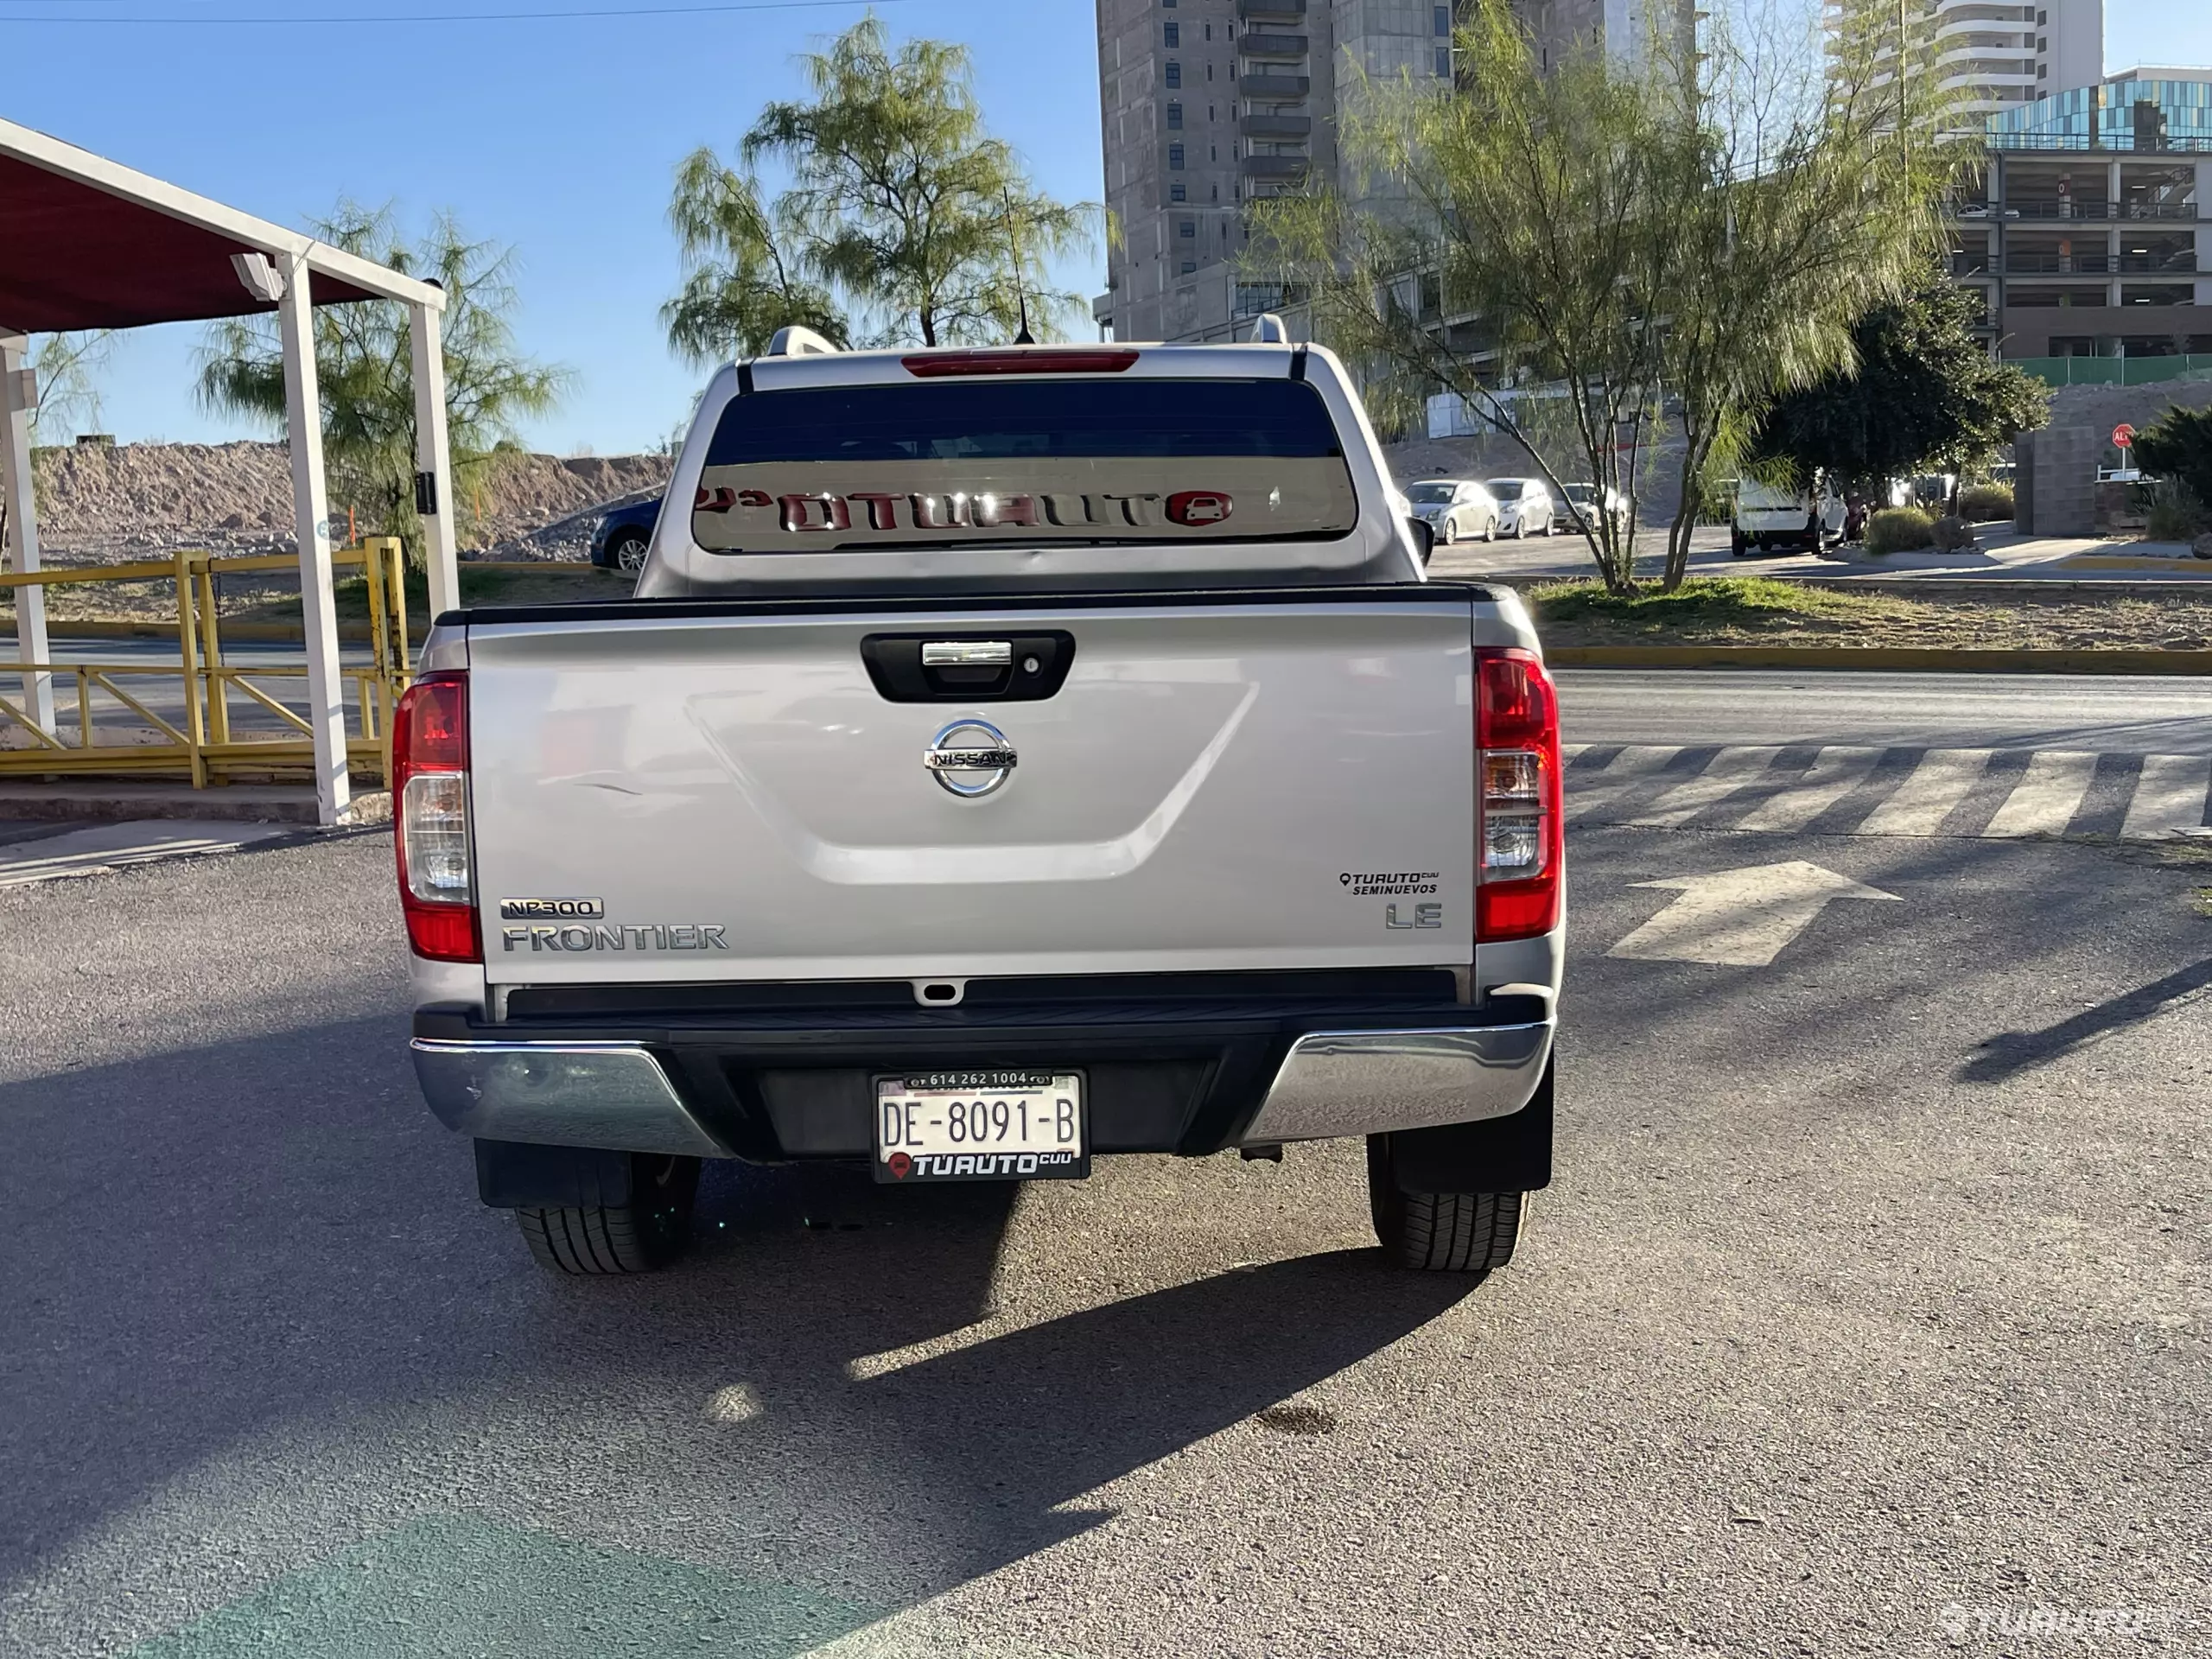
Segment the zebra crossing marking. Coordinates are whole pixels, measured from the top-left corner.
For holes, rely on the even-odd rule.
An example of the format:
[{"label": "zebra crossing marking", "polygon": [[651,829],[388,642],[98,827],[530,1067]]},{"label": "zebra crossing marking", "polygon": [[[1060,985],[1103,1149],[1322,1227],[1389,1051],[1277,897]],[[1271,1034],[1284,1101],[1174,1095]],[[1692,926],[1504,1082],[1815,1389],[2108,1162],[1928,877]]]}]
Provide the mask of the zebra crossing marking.
[{"label": "zebra crossing marking", "polygon": [[1983,776],[1993,752],[1986,749],[1932,749],[1926,752],[1904,782],[1860,823],[1859,834],[1929,836],[1937,833],[1948,815],[1967,799]]},{"label": "zebra crossing marking", "polygon": [[[2127,791],[2120,836],[2129,841],[2212,836],[2206,809],[2212,794],[2212,756],[2141,756],[2133,778],[2109,766],[2100,785],[2100,753],[2071,750],[1891,749],[1836,744],[1815,750],[1808,764],[1777,766],[1780,746],[1740,746],[1693,752],[1678,746],[1629,746],[1613,749],[1591,765],[1567,766],[1566,819],[1650,828],[1700,827],[1758,833],[1799,833],[1863,791],[1881,793],[1853,826],[1834,825],[1839,834],[1897,836],[1938,836],[1955,820],[1955,835],[1999,840],[2063,835],[2087,808],[2101,830],[2120,810],[2113,791]],[[2024,753],[2026,760],[2002,771],[1993,765],[2000,753]],[[1879,779],[1892,779],[1885,792],[1868,790]],[[1704,756],[1698,765],[1680,764],[1689,752]],[[1584,744],[1573,751],[1578,760],[1593,748]]]},{"label": "zebra crossing marking", "polygon": [[1783,832],[1800,831],[1830,807],[1841,801],[1872,774],[1882,757],[1882,749],[1839,747],[1822,749],[1796,784],[1770,796],[1734,826],[1745,830]]},{"label": "zebra crossing marking", "polygon": [[1663,771],[1682,750],[1677,747],[1652,747],[1624,751],[1602,771],[1606,785],[1572,793],[1567,800],[1564,816],[1568,821],[1617,800],[1635,790],[1652,775]]},{"label": "zebra crossing marking", "polygon": [[1985,838],[2003,839],[2037,835],[2063,835],[2087,793],[2096,771],[2097,755],[2076,752],[2045,751],[2034,753],[2021,779],[1980,834]]},{"label": "zebra crossing marking", "polygon": [[1639,827],[1669,827],[1681,824],[1722,800],[1768,768],[1780,752],[1779,746],[1723,748],[1699,774],[1666,791],[1629,823]]},{"label": "zebra crossing marking", "polygon": [[2121,832],[2124,839],[2152,839],[2187,834],[2201,827],[2209,790],[2212,790],[2212,757],[2154,755],[2145,757]]}]

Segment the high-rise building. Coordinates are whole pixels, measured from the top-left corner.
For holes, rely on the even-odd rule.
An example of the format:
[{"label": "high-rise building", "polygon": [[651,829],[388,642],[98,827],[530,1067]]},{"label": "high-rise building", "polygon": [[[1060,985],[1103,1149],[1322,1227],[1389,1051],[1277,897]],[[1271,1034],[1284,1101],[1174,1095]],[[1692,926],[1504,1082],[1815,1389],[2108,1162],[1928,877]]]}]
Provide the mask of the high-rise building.
[{"label": "high-rise building", "polygon": [[1870,30],[1878,60],[1893,57],[1895,36],[1909,29],[1927,30],[1936,91],[1954,100],[1946,117],[1972,130],[1987,116],[2060,92],[2093,84],[2102,73],[2103,0],[2036,0],[2035,4],[1991,3],[1989,0],[1896,0],[1894,29],[1889,4],[1866,6],[1862,0],[1824,0],[1824,18],[1833,40],[1852,25]]},{"label": "high-rise building", "polygon": [[[1117,232],[1109,253],[1109,287],[1092,307],[1101,330],[1128,340],[1229,338],[1250,316],[1281,305],[1281,292],[1241,272],[1236,259],[1246,249],[1244,208],[1253,200],[1319,181],[1353,194],[1336,143],[1339,99],[1360,71],[1370,79],[1450,86],[1454,73],[1452,0],[1097,0],[1106,202]],[[1588,41],[1626,60],[1639,58],[1652,15],[1671,15],[1689,29],[1693,0],[1522,0],[1542,62]]]}]

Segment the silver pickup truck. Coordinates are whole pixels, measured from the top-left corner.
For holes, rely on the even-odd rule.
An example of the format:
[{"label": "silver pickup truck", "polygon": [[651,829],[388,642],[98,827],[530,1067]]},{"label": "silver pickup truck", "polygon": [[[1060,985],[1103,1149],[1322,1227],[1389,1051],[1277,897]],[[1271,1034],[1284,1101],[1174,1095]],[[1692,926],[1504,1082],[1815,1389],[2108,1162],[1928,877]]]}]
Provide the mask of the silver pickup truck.
[{"label": "silver pickup truck", "polygon": [[540,1262],[577,1274],[652,1269],[683,1247],[702,1159],[843,1163],[886,1183],[1087,1178],[1097,1156],[1134,1153],[1279,1158],[1286,1143],[1363,1135],[1375,1225],[1389,1256],[1411,1267],[1486,1273],[1510,1259],[1527,1198],[1551,1175],[1554,1026],[1562,962],[1562,846],[1556,699],[1524,608],[1510,591],[1424,580],[1425,551],[1341,365],[1262,319],[1262,343],[833,353],[799,332],[715,378],[682,454],[634,600],[467,611],[439,617],[395,726],[394,779],[399,880],[416,990],[412,1055],[429,1105],[474,1143],[482,1199],[513,1211]]}]

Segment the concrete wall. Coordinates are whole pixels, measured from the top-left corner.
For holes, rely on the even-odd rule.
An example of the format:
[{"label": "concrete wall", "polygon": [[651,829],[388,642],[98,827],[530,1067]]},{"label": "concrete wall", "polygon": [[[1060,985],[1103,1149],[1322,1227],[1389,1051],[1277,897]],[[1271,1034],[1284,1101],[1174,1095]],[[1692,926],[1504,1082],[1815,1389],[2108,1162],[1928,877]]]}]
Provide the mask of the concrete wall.
[{"label": "concrete wall", "polygon": [[2040,537],[2088,537],[2096,534],[2095,476],[2107,446],[2107,432],[2085,426],[2052,426],[2022,436],[2016,444],[2016,516],[2020,531],[2028,535]]}]

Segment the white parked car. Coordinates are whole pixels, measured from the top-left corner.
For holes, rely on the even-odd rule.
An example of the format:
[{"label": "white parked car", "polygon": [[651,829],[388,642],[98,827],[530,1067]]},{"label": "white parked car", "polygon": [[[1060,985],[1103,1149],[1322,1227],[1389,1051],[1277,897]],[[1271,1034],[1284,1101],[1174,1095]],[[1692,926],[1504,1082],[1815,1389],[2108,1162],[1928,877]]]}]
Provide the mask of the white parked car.
[{"label": "white parked car", "polygon": [[1508,477],[1487,480],[1484,486],[1496,499],[1499,512],[1498,533],[1519,538],[1531,533],[1546,536],[1552,534],[1556,509],[1547,485],[1540,479]]},{"label": "white parked car", "polygon": [[1732,526],[1732,555],[1740,557],[1783,550],[1818,552],[1824,542],[1840,539],[1846,516],[1845,503],[1828,491],[1795,491],[1767,485],[1748,477],[1738,483]]},{"label": "white parked car", "polygon": [[1502,515],[1499,503],[1482,483],[1465,480],[1432,479],[1408,485],[1404,491],[1414,515],[1428,524],[1439,545],[1475,537],[1490,542],[1499,533]]},{"label": "white parked car", "polygon": [[[1601,493],[1598,486],[1589,483],[1568,483],[1562,486],[1563,499],[1556,503],[1557,520],[1567,527],[1577,531],[1590,527],[1597,514]],[[1605,513],[1625,528],[1631,518],[1631,505],[1625,493],[1606,487],[1602,492]]]}]

